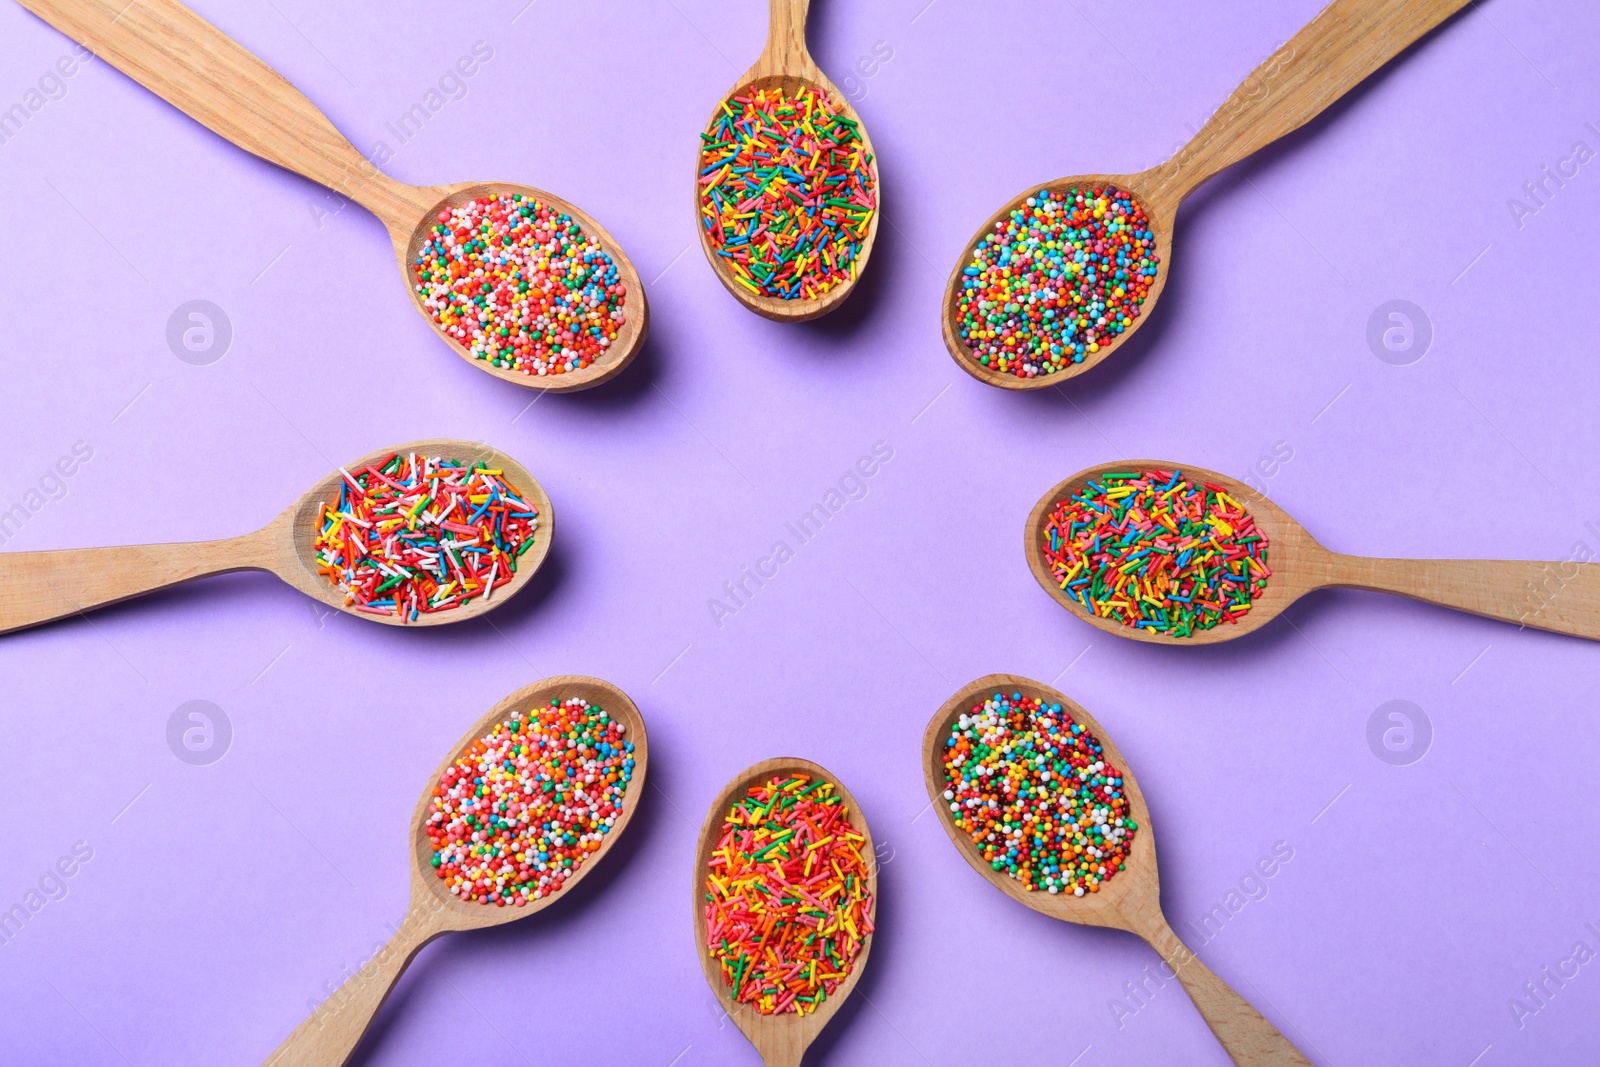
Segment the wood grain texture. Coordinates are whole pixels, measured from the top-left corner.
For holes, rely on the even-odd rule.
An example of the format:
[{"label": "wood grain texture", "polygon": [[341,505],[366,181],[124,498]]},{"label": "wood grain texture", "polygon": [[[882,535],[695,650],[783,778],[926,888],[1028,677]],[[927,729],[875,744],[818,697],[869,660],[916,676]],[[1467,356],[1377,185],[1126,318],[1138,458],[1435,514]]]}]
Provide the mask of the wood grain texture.
[{"label": "wood grain texture", "polygon": [[1414,560],[1332,555],[1327,584],[1396,594],[1519,625],[1600,641],[1600,563],[1568,561],[1474,560]]},{"label": "wood grain texture", "polygon": [[249,569],[272,569],[276,561],[278,542],[267,529],[235,538],[199,542],[25,552],[0,552],[0,635],[114,604],[148,592],[211,575]]},{"label": "wood grain texture", "polygon": [[[941,311],[942,331],[948,352],[961,368],[984,383],[1011,390],[1043,389],[1089,371],[1121,348],[1151,316],[1172,266],[1172,233],[1179,205],[1205,180],[1310,121],[1338,99],[1467,4],[1471,0],[1334,0],[1298,33],[1259,65],[1216,111],[1198,133],[1166,162],[1136,174],[1080,175],[1032,185],[994,214],[973,236],[949,277]],[[1138,316],[1124,332],[1095,352],[1053,374],[1025,379],[978,365],[960,335],[959,300],[963,270],[983,237],[1021,202],[1046,187],[1055,192],[1094,183],[1108,183],[1133,194],[1144,207],[1156,240],[1159,269]]]},{"label": "wood grain texture", "polygon": [[[493,182],[417,187],[393,180],[358,152],[315,105],[277,73],[206,20],[176,0],[19,0],[23,6],[192,118],[247,151],[338,192],[378,215],[388,230],[407,292],[434,332],[472,366],[512,384],[544,391],[569,392],[590,388],[614,377],[636,356],[648,331],[648,302],[636,270],[619,245],[599,223],[571,203],[529,186]],[[543,377],[496,367],[473,357],[465,347],[438,327],[416,293],[410,264],[440,206],[488,192],[516,192],[537,198],[572,216],[612,256],[627,291],[625,325],[603,357],[579,372]]]},{"label": "wood grain texture", "polygon": [[712,245],[701,216],[702,199],[698,181],[700,152],[696,152],[696,179],[693,190],[696,229],[705,256],[724,287],[748,309],[768,319],[787,323],[813,320],[837,308],[852,292],[867,268],[882,212],[882,191],[876,154],[866,127],[856,110],[811,58],[806,42],[806,23],[810,0],[769,0],[769,26],[766,46],[758,59],[712,109],[704,130],[717,120],[723,100],[749,92],[779,88],[791,95],[803,87],[830,98],[845,117],[856,123],[865,151],[871,155],[872,186],[878,202],[870,217],[867,234],[857,258],[856,276],[816,298],[787,300],[754,294],[740,284]]},{"label": "wood grain texture", "polygon": [[[1600,641],[1600,563],[1570,561],[1412,560],[1352,556],[1330,552],[1279,506],[1239,480],[1199,467],[1159,460],[1135,459],[1095,465],[1065,479],[1039,498],[1024,525],[1024,552],[1032,575],[1052,598],[1089,624],[1117,637],[1160,644],[1203,645],[1239,638],[1269,623],[1301,597],[1316,589],[1339,587],[1393,593],[1510,623]],[[1044,555],[1044,528],[1056,504],[1103,474],[1121,471],[1175,469],[1226,488],[1250,513],[1268,542],[1266,562],[1271,572],[1266,588],[1236,624],[1223,623],[1185,638],[1160,634],[1090,614],[1057,586]]]},{"label": "wood grain texture", "polygon": [[[1088,712],[1054,688],[1018,675],[996,674],[977,679],[953,695],[931,716],[923,737],[922,760],[926,790],[944,828],[961,855],[986,881],[1017,901],[1041,913],[1063,921],[1131,931],[1155,948],[1183,985],[1217,1039],[1239,1067],[1309,1067],[1310,1063],[1277,1029],[1211,971],[1177,938],[1162,914],[1153,829],[1148,808],[1132,768],[1105,729]],[[988,865],[973,840],[952,821],[949,803],[942,796],[948,784],[941,756],[952,726],[959,717],[997,692],[1020,693],[1048,703],[1059,703],[1101,743],[1106,760],[1121,771],[1131,815],[1137,826],[1123,871],[1102,883],[1099,891],[1081,897],[1030,890]]]},{"label": "wood grain texture", "polygon": [[378,450],[345,465],[350,470],[381,461],[396,451],[436,455],[472,463],[482,460],[498,470],[540,510],[534,546],[521,557],[511,582],[497,590],[486,603],[481,597],[455,609],[420,616],[416,621],[402,624],[398,618],[362,612],[346,606],[338,589],[317,571],[315,543],[321,503],[337,503],[341,472],[332,470],[263,529],[237,537],[215,541],[26,552],[0,552],[0,634],[31,627],[206,576],[242,570],[266,570],[328,606],[384,625],[422,627],[468,621],[500,606],[522,589],[548,556],[554,529],[553,506],[538,481],[518,462],[486,445],[450,439],[427,439]]},{"label": "wood grain texture", "polygon": [[388,178],[358,152],[317,107],[276,72],[187,7],[172,0],[18,0],[23,6],[198,122],[247,151],[337,191],[386,219],[409,216],[412,224],[425,205],[410,200],[411,187]]},{"label": "wood grain texture", "polygon": [[[295,1029],[265,1062],[265,1067],[339,1067],[349,1059],[394,985],[421,947],[444,933],[489,927],[525,918],[571,896],[576,885],[597,868],[626,830],[643,795],[648,765],[648,741],[643,717],[634,703],[617,687],[596,677],[555,676],[524,687],[498,703],[471,726],[426,781],[409,825],[412,859],[410,901],[406,918],[390,942]],[[474,741],[513,713],[575,696],[596,704],[625,725],[625,738],[634,742],[634,773],[623,799],[622,811],[603,841],[557,894],[517,907],[464,902],[447,891],[431,865],[432,846],[423,828],[434,788],[446,768]]]},{"label": "wood grain texture", "polygon": [[1169,160],[1148,172],[1144,190],[1152,202],[1173,208],[1208,178],[1304,125],[1467,4],[1471,0],[1334,0],[1287,42],[1263,61],[1213,114],[1197,134]]},{"label": "wood grain texture", "polygon": [[862,848],[867,867],[871,906],[869,914],[875,926],[878,897],[878,866],[871,833],[859,804],[838,777],[813,762],[793,757],[780,757],[762,761],[737,774],[715,798],[702,825],[693,867],[692,906],[695,949],[708,983],[724,1011],[756,1048],[766,1067],[800,1067],[805,1051],[854,990],[866,966],[874,935],[866,934],[848,976],[818,1010],[803,1016],[792,1013],[763,1015],[751,1005],[738,1003],[707,950],[706,883],[711,855],[716,848],[722,825],[733,803],[752,787],[777,776],[800,774],[833,782],[847,807],[852,828],[865,838]]}]

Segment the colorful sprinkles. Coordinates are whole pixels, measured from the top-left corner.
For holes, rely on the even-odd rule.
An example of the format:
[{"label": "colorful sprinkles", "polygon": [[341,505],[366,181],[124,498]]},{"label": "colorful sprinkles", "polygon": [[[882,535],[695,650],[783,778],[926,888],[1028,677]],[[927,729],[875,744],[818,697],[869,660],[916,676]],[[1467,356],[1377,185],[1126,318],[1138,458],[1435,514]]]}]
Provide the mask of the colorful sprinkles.
[{"label": "colorful sprinkles", "polygon": [[701,223],[713,250],[726,261],[738,284],[757,296],[784,299],[817,298],[858,273],[861,252],[877,202],[876,173],[856,122],[845,116],[843,104],[803,86],[791,96],[781,88],[755,89],[724,101],[702,140],[698,186]]},{"label": "colorful sprinkles", "polygon": [[422,614],[451,609],[476,598],[488,602],[495,589],[513,580],[520,556],[533,546],[540,518],[538,509],[497,470],[480,461],[469,465],[455,459],[399,453],[351,472],[342,468],[338,502],[321,505],[315,546],[319,571],[344,594],[346,606],[366,613],[396,617],[410,623]]},{"label": "colorful sprinkles", "polygon": [[473,357],[497,367],[536,376],[559,375],[585,369],[604,355],[625,322],[626,287],[610,254],[571,217],[538,200],[516,193],[474,199],[441,211],[414,261],[415,289],[432,319]]},{"label": "colorful sprinkles", "polygon": [[1080,491],[1056,504],[1044,527],[1042,551],[1058,587],[1091,614],[1157,633],[1184,638],[1224,622],[1237,623],[1267,586],[1267,539],[1257,528],[1249,512],[1220,485],[1185,479],[1180,469],[1101,474]]},{"label": "colorful sprinkles", "polygon": [[1132,326],[1159,271],[1155,238],[1141,203],[1130,194],[1107,184],[1056,191],[1045,189],[1027,199],[983,236],[964,270],[956,313],[960,334],[974,359],[986,368],[1026,378],[1050,375],[1099,351]]},{"label": "colorful sprinkles", "polygon": [[625,725],[579,697],[522,712],[517,710],[472,744],[442,773],[423,825],[433,847],[432,866],[456,897],[481,903],[519,906],[557,893],[600,846],[622,812],[623,799],[634,772],[633,743],[625,739]]},{"label": "colorful sprinkles", "polygon": [[947,787],[942,794],[955,825],[970,837],[992,869],[1020,882],[1026,889],[1080,895],[1093,893],[1125,867],[1138,826],[1131,816],[1120,771],[1106,762],[1100,742],[1057,703],[1045,704],[1035,697],[997,692],[959,717],[945,741],[943,759]]},{"label": "colorful sprinkles", "polygon": [[872,925],[872,899],[863,848],[865,837],[852,829],[846,807],[832,782],[799,774],[771,779],[752,788],[727,813],[706,879],[707,948],[737,1002],[752,1005],[762,1014],[814,1012],[848,976]]}]

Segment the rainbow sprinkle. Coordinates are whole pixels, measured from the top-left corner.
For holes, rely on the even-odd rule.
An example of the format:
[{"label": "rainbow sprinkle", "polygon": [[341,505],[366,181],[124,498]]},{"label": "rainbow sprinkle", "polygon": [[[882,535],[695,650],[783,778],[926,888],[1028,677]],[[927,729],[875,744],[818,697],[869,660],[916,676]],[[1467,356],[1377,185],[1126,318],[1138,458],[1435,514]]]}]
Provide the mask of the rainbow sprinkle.
[{"label": "rainbow sprinkle", "polygon": [[757,296],[785,299],[817,298],[857,274],[860,253],[876,208],[876,174],[856,122],[844,116],[844,105],[802,86],[792,97],[780,88],[754,90],[726,100],[702,139],[698,184],[701,224],[714,252],[725,260],[739,285]]},{"label": "rainbow sprinkle", "polygon": [[956,312],[960,333],[972,357],[983,367],[1025,378],[1054,374],[1111,344],[1134,323],[1158,272],[1155,238],[1142,206],[1131,194],[1108,185],[1053,191],[1045,188],[1001,219],[979,242],[964,270]]},{"label": "rainbow sprinkle", "polygon": [[753,1005],[762,1015],[814,1012],[847,977],[873,924],[863,836],[853,830],[843,800],[829,781],[796,774],[752,787],[728,812],[705,881],[707,948],[738,1003]]},{"label": "rainbow sprinkle", "polygon": [[1124,792],[1121,772],[1106,762],[1101,743],[1057,703],[1046,705],[1035,697],[997,692],[959,717],[945,741],[943,759],[947,787],[942,794],[954,824],[971,838],[990,868],[1020,882],[1026,889],[1080,895],[1099,891],[1102,884],[1124,869],[1137,828]]},{"label": "rainbow sprinkle", "polygon": [[1056,504],[1044,527],[1042,551],[1058,587],[1091,615],[1117,620],[1128,626],[1181,638],[1242,617],[1265,588],[1270,572],[1266,564],[1268,542],[1246,509],[1221,486],[1184,479],[1181,470],[1103,474],[1087,482],[1083,490]]},{"label": "rainbow sprinkle", "polygon": [[446,768],[434,790],[424,828],[434,849],[430,864],[456,897],[487,904],[520,906],[558,892],[600,846],[622,812],[623,800],[634,772],[633,743],[624,739],[625,725],[579,697],[528,711],[516,711],[471,745]]},{"label": "rainbow sprinkle", "polygon": [[315,545],[319,571],[345,595],[345,604],[365,613],[397,617],[402,622],[415,621],[420,615],[460,606],[475,598],[488,602],[494,589],[511,581],[520,556],[534,545],[540,513],[502,474],[481,461],[467,466],[458,460],[396,453],[379,463],[348,471],[342,468],[339,501],[320,507]]},{"label": "rainbow sprinkle", "polygon": [[415,289],[432,319],[471,356],[501,368],[537,376],[558,375],[585,369],[604,355],[625,322],[626,289],[615,263],[596,237],[586,234],[572,217],[523,194],[506,194],[470,200],[441,212],[414,261]]}]

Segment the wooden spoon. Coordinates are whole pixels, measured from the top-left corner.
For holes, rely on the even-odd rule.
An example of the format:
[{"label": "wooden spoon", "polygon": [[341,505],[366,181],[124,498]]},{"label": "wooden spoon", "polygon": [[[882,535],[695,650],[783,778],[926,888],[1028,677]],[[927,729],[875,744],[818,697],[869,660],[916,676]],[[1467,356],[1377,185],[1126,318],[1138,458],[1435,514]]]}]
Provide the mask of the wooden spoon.
[{"label": "wooden spoon", "polygon": [[[1481,560],[1415,560],[1353,556],[1330,552],[1273,502],[1238,480],[1197,467],[1156,460],[1133,460],[1095,466],[1067,478],[1041,497],[1031,512],[1025,528],[1025,551],[1032,574],[1053,598],[1096,627],[1120,637],[1165,644],[1209,644],[1240,637],[1265,625],[1305,594],[1320,588],[1343,587],[1393,593],[1528,627],[1600,640],[1600,566],[1594,563]],[[1267,541],[1266,562],[1271,572],[1266,588],[1236,624],[1223,623],[1188,637],[1176,637],[1126,626],[1116,620],[1093,616],[1059,588],[1044,557],[1044,528],[1056,503],[1083,489],[1087,481],[1110,472],[1175,470],[1222,487],[1248,510]]]},{"label": "wooden spoon", "polygon": [[251,533],[222,540],[44,551],[0,553],[0,634],[15,631],[207,576],[242,570],[267,570],[311,597],[362,619],[391,625],[430,626],[473,619],[503,604],[526,584],[548,554],[553,533],[553,508],[546,493],[529,472],[515,460],[485,445],[450,439],[416,441],[369,453],[346,467],[353,470],[400,452],[435,455],[470,463],[482,460],[497,470],[539,510],[535,544],[520,557],[512,580],[487,599],[481,596],[452,609],[420,614],[414,622],[403,623],[395,616],[378,615],[345,606],[342,592],[318,571],[315,544],[322,503],[337,502],[341,472],[330,472],[268,525]]},{"label": "wooden spoon", "polygon": [[[701,196],[698,181],[694,184],[696,227],[704,253],[724,287],[750,310],[773,321],[798,322],[814,319],[836,309],[850,294],[866,269],[875,239],[882,207],[882,193],[875,153],[865,126],[856,110],[812,59],[806,44],[805,29],[810,0],[769,0],[769,31],[766,46],[755,64],[744,73],[722,100],[755,91],[779,88],[792,95],[804,87],[835,102],[843,116],[855,122],[866,152],[873,158],[870,166],[877,203],[856,262],[855,277],[841,282],[818,298],[788,300],[754,294],[743,286],[712,245],[701,219]],[[720,113],[721,99],[703,128],[707,129]]]},{"label": "wooden spoon", "polygon": [[[951,274],[941,309],[943,335],[949,353],[961,368],[988,385],[1017,390],[1049,387],[1091,369],[1120,347],[1148,319],[1171,271],[1173,225],[1179,205],[1192,191],[1215,174],[1307,123],[1339,98],[1470,1],[1466,0],[1334,0],[1298,33],[1257,67],[1185,146],[1163,164],[1135,174],[1074,176],[1031,186],[996,213],[973,236]],[[1054,373],[1027,378],[979,365],[960,334],[959,300],[965,269],[985,235],[1024,201],[1046,187],[1054,192],[1106,183],[1131,193],[1142,204],[1157,242],[1158,272],[1138,315],[1121,334],[1101,343],[1098,351]]]},{"label": "wooden spoon", "polygon": [[[407,291],[422,316],[457,354],[479,369],[520,386],[556,393],[587,389],[615,376],[632,360],[647,335],[647,301],[636,270],[615,240],[591,217],[565,200],[528,186],[488,182],[416,187],[391,179],[360,154],[310,101],[268,66],[177,0],[19,0],[25,7],[197,121],[246,150],[331,189],[365,207],[383,221],[389,233]],[[478,197],[513,193],[534,197],[576,220],[612,257],[626,290],[626,322],[602,357],[582,370],[544,377],[496,367],[470,355],[466,348],[439,328],[416,292],[411,267],[439,211]]]},{"label": "wooden spoon", "polygon": [[[388,944],[304,1020],[264,1063],[270,1067],[337,1067],[348,1061],[395,983],[421,948],[444,933],[489,927],[524,918],[570,896],[576,884],[596,868],[619,839],[634,814],[644,790],[648,753],[645,725],[638,708],[618,687],[595,677],[556,676],[527,686],[506,697],[470,727],[426,782],[411,819],[412,865],[410,901],[405,919]],[[447,890],[431,866],[433,847],[422,826],[442,773],[465,749],[515,712],[545,706],[552,699],[565,700],[577,697],[598,706],[624,725],[624,738],[633,742],[634,774],[624,795],[621,813],[601,842],[558,892],[518,907],[462,901]]]},{"label": "wooden spoon", "polygon": [[[963,857],[989,882],[1024,905],[1058,920],[1131,931],[1152,946],[1176,975],[1220,1043],[1239,1067],[1310,1066],[1310,1062],[1277,1029],[1207,967],[1180,940],[1162,914],[1153,832],[1148,809],[1132,770],[1108,734],[1091,715],[1053,688],[1020,676],[997,674],[977,679],[946,701],[930,719],[923,738],[923,769],[927,791],[945,829]],[[992,869],[970,837],[952,822],[950,804],[943,799],[948,784],[941,756],[955,720],[998,692],[1023,694],[1048,704],[1059,703],[1100,742],[1106,761],[1120,770],[1136,827],[1125,869],[1103,882],[1097,892],[1080,897],[1023,888],[1021,883]]]},{"label": "wooden spoon", "polygon": [[868,885],[871,898],[870,916],[875,926],[878,895],[878,870],[872,836],[860,806],[839,779],[814,762],[792,757],[767,759],[744,770],[725,786],[711,805],[701,830],[693,869],[692,906],[696,951],[708,982],[724,1010],[755,1047],[766,1067],[799,1067],[806,1050],[853,991],[865,967],[874,935],[867,933],[847,977],[816,1011],[803,1015],[792,1013],[763,1015],[752,1005],[738,1003],[707,950],[706,883],[711,855],[721,835],[722,826],[732,805],[753,787],[774,778],[798,774],[832,781],[847,808],[850,826],[866,839],[862,846],[868,869]]}]

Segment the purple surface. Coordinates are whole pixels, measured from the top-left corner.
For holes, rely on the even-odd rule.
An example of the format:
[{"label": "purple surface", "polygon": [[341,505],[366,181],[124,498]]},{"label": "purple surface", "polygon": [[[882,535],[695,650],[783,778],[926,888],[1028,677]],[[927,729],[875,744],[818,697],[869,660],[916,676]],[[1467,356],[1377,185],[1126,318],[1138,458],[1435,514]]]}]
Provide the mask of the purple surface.
[{"label": "purple surface", "polygon": [[[741,767],[779,753],[815,758],[849,783],[882,845],[881,925],[867,976],[811,1057],[818,1064],[1227,1062],[1176,985],[1128,999],[1154,954],[1130,936],[1053,923],[998,895],[965,866],[927,808],[917,757],[925,719],[960,684],[998,670],[1054,681],[1111,729],[1149,795],[1170,920],[1209,963],[1321,1065],[1591,1063],[1600,1040],[1600,962],[1529,1000],[1523,986],[1599,939],[1594,645],[1371,594],[1316,595],[1256,637],[1211,649],[1153,648],[1102,636],[1053,605],[1026,571],[1017,534],[1039,493],[1090,462],[1153,455],[1249,476],[1276,448],[1294,455],[1256,480],[1333,549],[1378,555],[1557,558],[1600,550],[1593,308],[1600,163],[1585,163],[1540,206],[1522,191],[1581,142],[1600,151],[1600,7],[1491,0],[1456,19],[1301,132],[1215,180],[1183,209],[1175,271],[1153,323],[1111,364],[1063,389],[1018,396],[978,385],[945,356],[935,314],[943,280],[974,225],[1030,181],[1158,163],[1271,49],[1316,14],[1320,0],[1221,7],[818,0],[811,40],[820,63],[852,92],[881,152],[887,210],[869,275],[844,311],[812,327],[780,327],[738,308],[695,249],[688,183],[700,122],[763,42],[765,6],[755,0],[392,6],[203,0],[196,7],[300,86],[364,151],[385,141],[396,178],[525,180],[583,204],[623,242],[650,288],[653,336],[635,368],[595,393],[535,400],[452,357],[410,307],[377,221],[231,146],[98,61],[79,71],[0,146],[5,464],[0,511],[21,500],[77,441],[94,452],[3,546],[21,550],[227,536],[261,525],[334,464],[411,437],[486,439],[531,467],[557,504],[561,530],[545,574],[493,620],[416,634],[329,615],[268,575],[227,576],[2,640],[0,907],[20,902],[78,841],[94,853],[0,950],[0,1060],[17,1063],[248,1064],[260,1061],[399,921],[407,898],[406,822],[427,774],[466,725],[504,694],[548,673],[595,673],[624,687],[648,717],[653,757],[645,806],[603,873],[533,920],[439,942],[422,953],[379,1018],[361,1063],[441,1064],[460,1051],[512,1063],[750,1064],[755,1054],[719,1013],[696,963],[689,911],[691,845],[711,797]],[[0,108],[23,101],[70,44],[11,3],[0,5]],[[219,362],[190,366],[168,350],[167,317],[195,297],[224,308],[234,339]],[[1367,347],[1368,316],[1392,298],[1420,305],[1435,335],[1421,361],[1395,367]],[[1413,701],[1431,720],[1431,749],[1407,767],[1380,761],[1366,739],[1369,716],[1393,699]],[[232,722],[231,748],[206,767],[177,760],[165,737],[174,708],[212,700]],[[808,544],[785,529],[879,441],[894,456]],[[386,129],[480,39],[495,55],[403,146]],[[782,538],[796,556],[719,627],[707,603]],[[1194,928],[1281,841],[1294,855],[1209,937]],[[843,74],[877,47],[893,52],[870,76]],[[1096,107],[1079,74],[1092,68],[1115,101]]]}]

